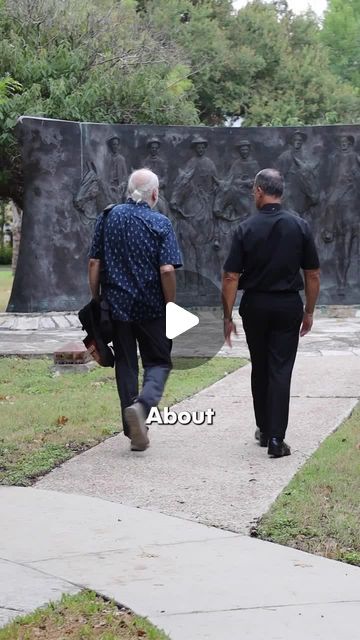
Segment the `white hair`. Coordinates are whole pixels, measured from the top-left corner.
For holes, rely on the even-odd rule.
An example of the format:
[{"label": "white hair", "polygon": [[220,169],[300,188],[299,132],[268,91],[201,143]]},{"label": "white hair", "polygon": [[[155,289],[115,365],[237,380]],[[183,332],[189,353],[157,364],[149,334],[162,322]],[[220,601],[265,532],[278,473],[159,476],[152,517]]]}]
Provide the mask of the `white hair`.
[{"label": "white hair", "polygon": [[148,201],[154,189],[159,189],[159,181],[157,175],[149,169],[145,168],[134,171],[130,176],[128,183],[128,195],[137,203],[141,201]]}]

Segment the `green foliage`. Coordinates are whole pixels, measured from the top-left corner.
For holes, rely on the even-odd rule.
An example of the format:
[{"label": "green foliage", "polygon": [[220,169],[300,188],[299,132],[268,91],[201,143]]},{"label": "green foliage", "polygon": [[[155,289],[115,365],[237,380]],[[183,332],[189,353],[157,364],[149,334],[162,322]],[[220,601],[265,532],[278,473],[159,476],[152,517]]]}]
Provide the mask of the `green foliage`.
[{"label": "green foliage", "polygon": [[10,246],[0,246],[0,265],[10,265],[12,261],[12,247]]},{"label": "green foliage", "polygon": [[246,125],[290,125],[327,124],[330,119],[334,122],[356,120],[359,114],[360,101],[358,96],[350,86],[340,82],[330,71],[327,50],[319,41],[319,27],[315,15],[310,12],[304,15],[296,16],[290,11],[280,11],[274,6],[255,1],[239,12],[236,21],[236,28],[233,32],[233,41],[237,40],[251,51],[257,65],[249,67],[247,90],[244,94],[240,106],[240,114],[244,116]]},{"label": "green foliage", "polygon": [[0,313],[5,312],[9,299],[12,286],[13,279],[12,270],[8,267],[0,266]]},{"label": "green foliage", "polygon": [[21,92],[22,88],[21,84],[12,78],[8,74],[0,79],[0,106],[4,103],[17,92]]},{"label": "green foliage", "polygon": [[338,77],[346,80],[359,89],[360,89],[360,0],[329,0],[328,4],[328,8],[325,14],[323,28],[321,32],[321,38],[329,50],[329,54],[331,67]]},{"label": "green foliage", "polygon": [[[10,196],[19,201],[21,194],[10,189],[21,183],[20,160],[14,133],[14,127],[19,116],[25,114],[75,120],[87,120],[123,123],[198,124],[198,115],[192,98],[193,90],[191,79],[178,84],[175,92],[173,83],[174,73],[180,77],[184,69],[184,56],[174,43],[160,31],[152,28],[146,15],[138,14],[135,1],[115,2],[110,0],[82,2],[66,0],[60,3],[53,0],[4,0],[0,5],[0,77],[6,77],[6,84],[0,82],[0,147],[2,151],[0,165],[0,197]],[[9,78],[14,78],[17,84],[10,84]]]},{"label": "green foliage", "polygon": [[[196,105],[202,121],[208,124],[222,124],[225,117],[240,116],[244,119],[244,125],[292,125],[330,123],[342,121],[352,122],[359,118],[360,104],[359,94],[349,85],[338,79],[330,70],[328,50],[321,41],[318,19],[311,11],[301,16],[294,15],[287,7],[286,2],[275,2],[271,4],[255,0],[236,13],[226,1],[151,0],[141,4],[155,28],[160,28],[185,51],[191,67],[189,75],[194,85]],[[185,14],[187,20],[185,24],[180,21]]]}]

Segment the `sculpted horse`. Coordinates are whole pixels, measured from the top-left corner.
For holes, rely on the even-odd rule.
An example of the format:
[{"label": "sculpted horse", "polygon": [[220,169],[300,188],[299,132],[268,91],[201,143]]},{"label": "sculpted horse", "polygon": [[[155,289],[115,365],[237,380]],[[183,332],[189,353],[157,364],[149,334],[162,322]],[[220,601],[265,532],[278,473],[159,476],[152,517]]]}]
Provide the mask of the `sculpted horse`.
[{"label": "sculpted horse", "polygon": [[215,195],[213,211],[215,216],[219,219],[232,223],[224,228],[224,232],[229,233],[233,228],[232,222],[237,224],[252,213],[254,208],[252,193],[247,182],[230,178],[220,181]]},{"label": "sculpted horse", "polygon": [[298,213],[302,216],[319,203],[320,191],[319,179],[316,171],[317,167],[304,162],[295,156],[293,160],[295,171],[291,171],[287,176],[285,190],[284,204]]},{"label": "sculpted horse", "polygon": [[227,256],[230,246],[233,234],[238,227],[240,222],[252,214],[255,210],[251,187],[249,185],[249,181],[237,180],[231,177],[224,180],[220,181],[215,195],[213,211],[216,219],[215,226],[215,244],[219,253],[219,260],[221,267]]},{"label": "sculpted horse", "polygon": [[98,175],[95,164],[92,162],[86,163],[86,171],[82,177],[79,189],[73,200],[74,206],[81,215],[82,220],[86,224],[90,224],[95,221],[97,216],[110,202],[107,202],[106,192],[101,179]]}]

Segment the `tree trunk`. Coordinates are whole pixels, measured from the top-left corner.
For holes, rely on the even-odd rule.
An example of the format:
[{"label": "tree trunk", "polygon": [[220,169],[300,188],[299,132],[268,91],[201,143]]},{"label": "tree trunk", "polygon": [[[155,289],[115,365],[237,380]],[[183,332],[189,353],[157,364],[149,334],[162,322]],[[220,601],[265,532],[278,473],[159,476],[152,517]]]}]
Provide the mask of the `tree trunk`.
[{"label": "tree trunk", "polygon": [[21,233],[22,215],[22,211],[18,205],[13,201],[11,201],[12,215],[12,232],[13,236],[12,259],[12,270],[13,274],[15,274],[17,263],[20,243]]}]

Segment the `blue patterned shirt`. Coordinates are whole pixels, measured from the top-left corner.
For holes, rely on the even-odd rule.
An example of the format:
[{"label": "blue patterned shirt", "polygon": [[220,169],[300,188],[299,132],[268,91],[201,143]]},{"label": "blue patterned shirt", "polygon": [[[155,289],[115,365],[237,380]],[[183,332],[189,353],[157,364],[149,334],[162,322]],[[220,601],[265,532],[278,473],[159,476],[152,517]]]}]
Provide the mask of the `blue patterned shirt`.
[{"label": "blue patterned shirt", "polygon": [[[130,198],[126,204],[116,205],[107,215],[101,214],[98,218],[89,255],[90,258],[100,259],[102,264],[102,292],[110,305],[113,318],[124,321],[140,321],[153,319],[165,315],[165,302],[161,284],[160,265],[171,264],[176,268],[182,266],[182,258],[172,224],[166,216],[152,210],[146,202],[135,203]],[[104,244],[103,241],[103,224],[104,226]]]}]

